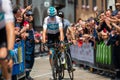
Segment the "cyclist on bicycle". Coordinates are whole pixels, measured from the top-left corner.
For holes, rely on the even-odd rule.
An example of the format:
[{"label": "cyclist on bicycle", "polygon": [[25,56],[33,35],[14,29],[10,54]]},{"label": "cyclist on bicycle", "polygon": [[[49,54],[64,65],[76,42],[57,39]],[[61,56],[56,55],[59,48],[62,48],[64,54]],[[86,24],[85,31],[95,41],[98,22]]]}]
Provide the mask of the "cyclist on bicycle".
[{"label": "cyclist on bicycle", "polygon": [[[5,80],[11,80],[12,73],[12,69],[13,61],[12,59],[13,51],[12,51],[14,47],[15,38],[14,29],[14,19],[12,11],[12,8],[10,0],[0,0],[0,64],[2,72],[2,74]],[[2,80],[1,78],[0,80]]]},{"label": "cyclist on bicycle", "polygon": [[[47,41],[48,41],[47,43],[49,43],[47,44],[51,44],[59,41],[62,43],[64,40],[64,36],[62,23],[60,17],[57,16],[57,11],[55,7],[49,7],[47,11],[48,15],[44,20],[43,29],[43,43],[46,43],[46,42]],[[52,51],[49,51],[50,57],[49,56],[50,65],[52,63],[51,59],[52,55]],[[46,40],[46,37],[47,35],[47,40]],[[50,48],[50,46],[47,47]]]}]

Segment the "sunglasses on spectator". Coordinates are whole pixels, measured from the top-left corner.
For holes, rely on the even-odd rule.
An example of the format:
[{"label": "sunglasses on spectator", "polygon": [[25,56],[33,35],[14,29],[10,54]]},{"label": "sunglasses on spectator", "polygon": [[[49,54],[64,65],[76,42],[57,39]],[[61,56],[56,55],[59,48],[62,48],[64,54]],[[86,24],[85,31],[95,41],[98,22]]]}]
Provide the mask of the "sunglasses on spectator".
[{"label": "sunglasses on spectator", "polygon": [[32,16],[32,14],[26,14],[26,16]]}]

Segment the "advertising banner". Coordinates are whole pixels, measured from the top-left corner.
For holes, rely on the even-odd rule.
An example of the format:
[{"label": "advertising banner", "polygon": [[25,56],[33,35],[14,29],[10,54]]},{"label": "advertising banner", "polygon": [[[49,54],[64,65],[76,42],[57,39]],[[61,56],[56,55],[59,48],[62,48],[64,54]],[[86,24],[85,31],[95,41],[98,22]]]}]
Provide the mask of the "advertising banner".
[{"label": "advertising banner", "polygon": [[72,58],[76,58],[75,59],[87,62],[94,64],[94,49],[91,45],[91,43],[83,43],[81,47],[80,47],[76,45],[69,46],[71,47],[70,48]]}]

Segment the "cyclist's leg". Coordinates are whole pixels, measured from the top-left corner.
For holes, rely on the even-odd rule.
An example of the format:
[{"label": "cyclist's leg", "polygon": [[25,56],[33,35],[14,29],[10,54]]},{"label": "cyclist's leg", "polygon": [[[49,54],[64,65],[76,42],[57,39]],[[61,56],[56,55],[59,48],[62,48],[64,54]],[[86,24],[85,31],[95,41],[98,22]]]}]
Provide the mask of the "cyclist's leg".
[{"label": "cyclist's leg", "polygon": [[50,45],[54,43],[54,39],[52,34],[47,34],[48,40],[47,44],[49,44],[47,46],[49,50],[48,55],[49,53],[49,60],[51,67],[52,65],[52,50],[53,46]]},{"label": "cyclist's leg", "polygon": [[54,50],[55,49],[51,48],[49,50],[49,60],[51,67],[52,65],[52,58],[54,54]]},{"label": "cyclist's leg", "polygon": [[1,60],[0,61],[2,73],[3,77],[7,80],[9,80],[7,79],[11,80],[11,79],[12,73],[11,75],[12,71],[12,63],[13,65],[12,59],[9,59],[8,61],[7,55],[8,57],[7,53],[7,49],[5,48],[1,48],[0,51],[0,56]]},{"label": "cyclist's leg", "polygon": [[[2,70],[3,77],[7,80],[11,80],[12,71],[12,67],[13,63],[12,58],[11,58],[9,54],[8,56],[7,44],[6,33],[5,28],[1,30],[0,31],[0,63]],[[4,37],[3,35],[4,33]]]},{"label": "cyclist's leg", "polygon": [[55,41],[59,41],[59,37],[60,33],[56,33],[58,34],[47,34],[48,38],[48,42],[47,42],[49,50],[49,55],[50,53],[49,59],[51,67],[52,65],[52,58],[55,52],[54,51],[54,45],[52,46],[53,45],[49,46],[49,44],[53,44],[57,42]]}]

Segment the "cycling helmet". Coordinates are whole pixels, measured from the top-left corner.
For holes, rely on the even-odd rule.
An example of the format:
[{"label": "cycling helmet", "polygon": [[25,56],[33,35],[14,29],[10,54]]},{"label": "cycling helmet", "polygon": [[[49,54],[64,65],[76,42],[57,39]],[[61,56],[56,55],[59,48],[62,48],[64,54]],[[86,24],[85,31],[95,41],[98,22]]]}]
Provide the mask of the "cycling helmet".
[{"label": "cycling helmet", "polygon": [[57,13],[57,11],[55,7],[49,7],[47,11],[47,12],[50,17],[54,17]]},{"label": "cycling helmet", "polygon": [[64,13],[61,11],[59,11],[58,14],[59,17],[63,18],[64,17]]}]

